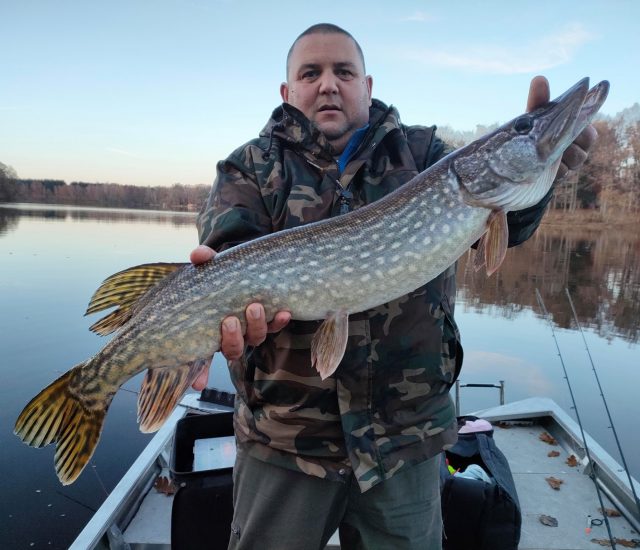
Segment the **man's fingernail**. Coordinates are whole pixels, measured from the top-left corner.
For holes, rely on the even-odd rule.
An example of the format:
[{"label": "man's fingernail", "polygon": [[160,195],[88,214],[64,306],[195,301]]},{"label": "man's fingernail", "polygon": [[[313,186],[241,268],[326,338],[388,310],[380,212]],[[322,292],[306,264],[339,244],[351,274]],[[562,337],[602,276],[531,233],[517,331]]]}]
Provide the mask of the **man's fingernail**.
[{"label": "man's fingernail", "polygon": [[237,319],[233,318],[228,318],[224,320],[223,324],[225,329],[229,332],[233,332],[239,329]]},{"label": "man's fingernail", "polygon": [[248,310],[249,315],[252,319],[256,320],[260,319],[261,315],[260,308],[253,306],[255,307],[249,307],[249,312]]}]

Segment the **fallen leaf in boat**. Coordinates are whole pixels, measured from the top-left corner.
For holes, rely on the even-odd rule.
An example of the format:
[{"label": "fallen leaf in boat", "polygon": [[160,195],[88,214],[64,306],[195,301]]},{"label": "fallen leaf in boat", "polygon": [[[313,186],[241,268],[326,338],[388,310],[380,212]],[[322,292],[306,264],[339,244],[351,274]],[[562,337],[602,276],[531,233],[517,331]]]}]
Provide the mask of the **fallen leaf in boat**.
[{"label": "fallen leaf in boat", "polygon": [[[625,539],[615,538],[614,540],[616,545],[619,545],[623,547],[630,548],[640,548],[640,540],[636,539],[628,540],[630,539]],[[611,541],[607,539],[591,539],[591,542],[598,544],[602,546],[611,547]]]},{"label": "fallen leaf in boat", "polygon": [[575,467],[578,466],[578,461],[576,457],[572,454],[567,458],[566,463],[568,465],[571,467]]},{"label": "fallen leaf in boat", "polygon": [[557,445],[557,441],[551,435],[546,432],[543,432],[539,437],[540,440],[550,445]]},{"label": "fallen leaf in boat", "polygon": [[552,527],[557,527],[558,523],[557,519],[551,516],[545,515],[544,514],[539,516],[539,521],[544,525]]},{"label": "fallen leaf in boat", "polygon": [[170,496],[176,493],[177,489],[173,481],[168,478],[164,476],[158,476],[154,482],[154,486],[157,491],[166,495],[166,496]]},{"label": "fallen leaf in boat", "polygon": [[555,478],[556,477],[547,477],[549,478],[545,478],[545,479],[552,489],[556,490],[560,490],[560,486],[563,482],[563,480]]},{"label": "fallen leaf in boat", "polygon": [[604,515],[608,516],[609,517],[620,517],[621,515],[619,511],[615,509],[606,508],[602,509],[603,508],[598,508],[598,511]]},{"label": "fallen leaf in boat", "polygon": [[557,457],[561,454],[560,453],[559,451],[552,450],[554,451],[550,451],[547,456],[550,457]]}]

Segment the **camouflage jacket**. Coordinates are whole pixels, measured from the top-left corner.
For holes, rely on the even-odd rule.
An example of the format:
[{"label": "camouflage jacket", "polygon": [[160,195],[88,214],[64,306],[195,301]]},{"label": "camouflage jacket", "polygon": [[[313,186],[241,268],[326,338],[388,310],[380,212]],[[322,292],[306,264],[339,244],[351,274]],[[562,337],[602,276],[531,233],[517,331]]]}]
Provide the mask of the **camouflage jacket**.
[{"label": "camouflage jacket", "polygon": [[[310,343],[319,323],[293,321],[278,334],[270,334],[262,345],[248,350],[243,359],[229,363],[232,380],[237,391],[235,428],[239,446],[256,458],[323,478],[342,480],[353,471],[363,492],[401,470],[428,459],[456,441],[455,414],[449,391],[462,365],[462,348],[453,316],[455,293],[455,265],[427,284],[402,298],[349,318],[349,338],[345,355],[335,374],[323,382],[310,364]],[[334,216],[347,209],[356,209],[393,191],[445,154],[444,143],[434,136],[435,127],[401,125],[397,110],[374,99],[367,133],[341,174],[326,137],[299,111],[287,103],[276,109],[258,138],[244,145],[218,164],[218,174],[210,195],[198,218],[200,241],[219,251],[265,234]],[[516,228],[528,236],[536,224],[527,219]]]}]

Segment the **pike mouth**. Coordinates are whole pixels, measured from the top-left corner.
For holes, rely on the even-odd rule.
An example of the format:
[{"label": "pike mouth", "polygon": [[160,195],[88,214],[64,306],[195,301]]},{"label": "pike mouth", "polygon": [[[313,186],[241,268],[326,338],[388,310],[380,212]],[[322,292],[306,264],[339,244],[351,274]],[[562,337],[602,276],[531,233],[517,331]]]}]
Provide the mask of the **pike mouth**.
[{"label": "pike mouth", "polygon": [[542,129],[537,144],[537,148],[541,158],[550,163],[554,162],[561,157],[564,151],[587,126],[605,101],[609,88],[609,83],[604,80],[589,90],[589,79],[585,77],[559,97],[545,106],[540,108],[540,116],[548,119]]},{"label": "pike mouth", "polygon": [[577,83],[559,97],[549,103],[533,113],[534,116],[538,116],[540,120],[539,134],[536,145],[540,157],[544,162],[553,163],[559,158],[577,134],[575,130],[578,117],[587,95],[589,79],[585,78]]},{"label": "pike mouth", "polygon": [[602,106],[606,99],[609,91],[609,81],[602,81],[589,90],[581,108],[576,123],[576,129],[579,129],[578,134],[589,124],[592,119]]}]

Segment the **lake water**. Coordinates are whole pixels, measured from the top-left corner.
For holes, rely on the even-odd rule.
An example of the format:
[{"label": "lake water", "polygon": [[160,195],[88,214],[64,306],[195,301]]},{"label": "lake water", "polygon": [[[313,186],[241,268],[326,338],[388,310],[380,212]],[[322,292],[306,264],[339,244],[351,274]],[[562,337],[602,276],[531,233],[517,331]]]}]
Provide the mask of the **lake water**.
[{"label": "lake water", "polygon": [[[3,477],[0,524],[0,548],[66,548],[151,437],[140,433],[136,424],[136,395],[141,377],[129,380],[113,400],[96,453],[76,483],[63,488],[55,477],[52,446],[39,451],[25,446],[12,433],[15,419],[26,403],[39,391],[67,369],[97,352],[106,340],[87,331],[98,316],[83,317],[90,296],[104,278],[121,269],[141,263],[160,261],[185,261],[197,241],[193,214],[25,205],[0,206],[0,399],[0,440]],[[538,287],[552,316],[556,334],[584,426],[614,457],[618,457],[582,337],[576,328],[564,290],[568,286],[633,476],[640,477],[640,440],[636,437],[640,406],[637,393],[640,386],[639,338],[640,330],[640,239],[636,230],[589,232],[542,228],[524,245],[510,251],[500,271],[489,279],[472,269],[472,254],[461,258],[459,272],[460,293],[456,313],[466,351],[461,383],[495,383],[505,379],[507,401],[540,395],[550,397],[570,412],[570,400],[550,326],[540,315],[534,291]],[[498,404],[497,390],[461,389],[463,412]],[[232,389],[222,361],[216,361],[209,384],[228,390]]]}]

